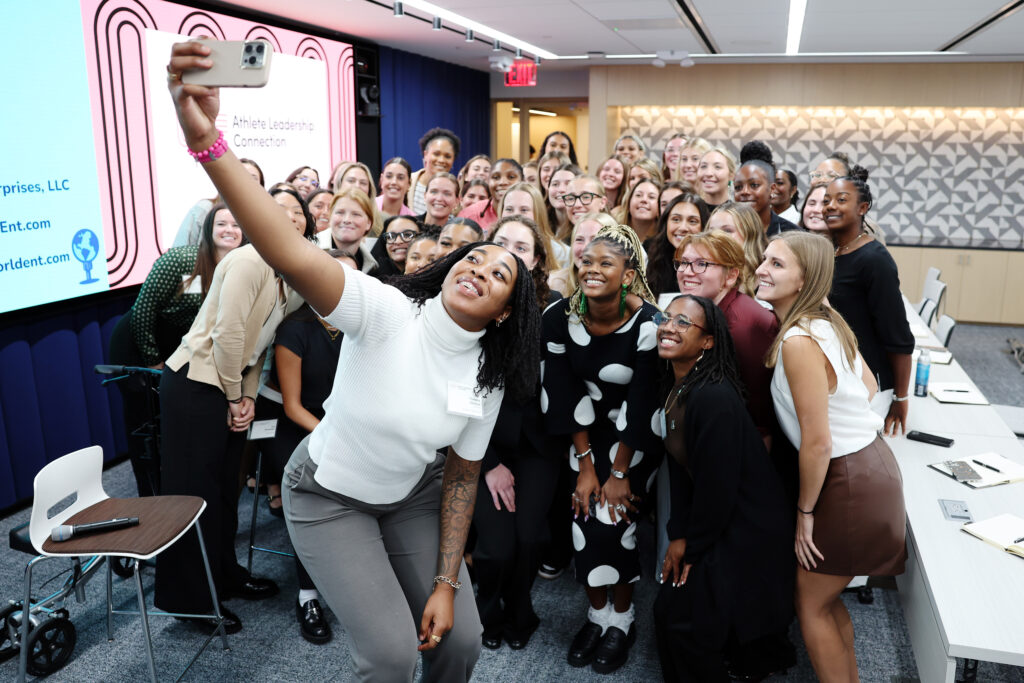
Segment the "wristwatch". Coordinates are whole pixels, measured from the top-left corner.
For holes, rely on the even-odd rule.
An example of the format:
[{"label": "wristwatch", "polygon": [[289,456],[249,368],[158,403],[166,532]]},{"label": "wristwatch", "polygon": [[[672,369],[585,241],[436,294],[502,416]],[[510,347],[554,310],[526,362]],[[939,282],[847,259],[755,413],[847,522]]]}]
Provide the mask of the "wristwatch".
[{"label": "wristwatch", "polygon": [[625,471],[621,471],[611,467],[610,473],[611,471],[611,476],[617,479],[624,479],[628,477],[628,469]]}]

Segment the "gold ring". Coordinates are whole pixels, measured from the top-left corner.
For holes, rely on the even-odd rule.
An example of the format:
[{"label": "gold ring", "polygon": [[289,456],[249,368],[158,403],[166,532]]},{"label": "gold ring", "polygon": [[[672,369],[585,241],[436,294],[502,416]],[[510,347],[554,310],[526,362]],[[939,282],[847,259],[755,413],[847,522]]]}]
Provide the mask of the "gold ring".
[{"label": "gold ring", "polygon": [[431,635],[431,639],[436,643],[440,643],[442,641],[442,637],[438,635],[434,634],[435,635]]}]

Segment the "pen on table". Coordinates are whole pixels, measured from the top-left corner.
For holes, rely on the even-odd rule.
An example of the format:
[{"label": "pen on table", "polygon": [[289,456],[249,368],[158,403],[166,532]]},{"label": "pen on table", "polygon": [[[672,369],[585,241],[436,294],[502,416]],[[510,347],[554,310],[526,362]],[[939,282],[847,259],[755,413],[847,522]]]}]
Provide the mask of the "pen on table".
[{"label": "pen on table", "polygon": [[942,389],[941,391],[945,393],[970,393],[970,390],[958,389]]},{"label": "pen on table", "polygon": [[1019,543],[1024,542],[1024,537],[1022,537],[1015,540],[1014,539],[1014,544],[1018,544]]},{"label": "pen on table", "polygon": [[974,463],[993,471],[999,473],[1003,473],[999,469],[976,459],[971,459]]}]

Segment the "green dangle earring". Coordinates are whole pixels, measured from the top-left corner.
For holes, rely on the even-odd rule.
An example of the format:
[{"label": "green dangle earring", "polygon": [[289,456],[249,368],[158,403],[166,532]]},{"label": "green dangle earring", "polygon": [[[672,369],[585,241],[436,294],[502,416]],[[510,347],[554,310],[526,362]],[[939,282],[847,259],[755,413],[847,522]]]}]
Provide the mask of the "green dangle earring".
[{"label": "green dangle earring", "polygon": [[581,293],[580,314],[581,318],[585,316],[588,310],[587,303],[587,299],[585,295]]},{"label": "green dangle earring", "polygon": [[620,303],[619,310],[619,314],[620,318],[624,316],[626,312],[627,288],[627,284],[622,284],[621,289]]}]

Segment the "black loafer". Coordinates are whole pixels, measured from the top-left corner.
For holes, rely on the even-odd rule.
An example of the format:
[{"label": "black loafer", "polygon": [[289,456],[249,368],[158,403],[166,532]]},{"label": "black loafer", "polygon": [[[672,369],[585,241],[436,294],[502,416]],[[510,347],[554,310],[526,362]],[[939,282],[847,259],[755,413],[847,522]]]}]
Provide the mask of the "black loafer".
[{"label": "black loafer", "polygon": [[534,617],[529,626],[524,632],[516,633],[506,630],[505,635],[505,639],[509,646],[513,650],[520,650],[526,647],[532,635],[537,629],[540,623],[539,617]]},{"label": "black loafer", "polygon": [[323,644],[329,642],[332,637],[332,632],[323,612],[321,605],[317,599],[312,599],[303,604],[296,601],[296,616],[299,624],[302,637],[309,642],[316,644]]},{"label": "black loafer", "polygon": [[628,634],[617,627],[609,627],[606,632],[594,656],[592,668],[596,673],[605,674],[612,673],[624,664],[628,658],[629,650],[635,639],[636,632],[635,625],[631,625]]},{"label": "black loafer", "polygon": [[593,660],[598,647],[601,643],[602,633],[602,627],[588,620],[573,639],[568,655],[568,662],[571,666],[578,667],[586,666]]},{"label": "black loafer", "polygon": [[[226,634],[235,634],[242,630],[242,624],[240,618],[234,613],[222,604],[220,604],[220,611],[223,618],[224,629]],[[204,631],[208,632],[216,627],[217,622],[215,618],[195,618],[175,617],[179,620]]]},{"label": "black loafer", "polygon": [[482,636],[482,643],[483,647],[492,650],[496,650],[500,648],[502,639],[500,634],[491,633],[485,630]]},{"label": "black loafer", "polygon": [[278,594],[279,589],[276,583],[271,579],[260,577],[249,576],[241,581],[232,585],[227,591],[227,599],[237,597],[248,600],[260,600],[272,597]]}]

